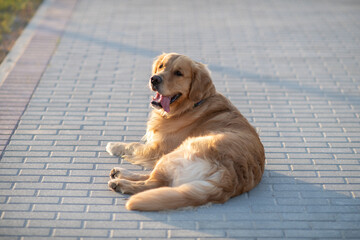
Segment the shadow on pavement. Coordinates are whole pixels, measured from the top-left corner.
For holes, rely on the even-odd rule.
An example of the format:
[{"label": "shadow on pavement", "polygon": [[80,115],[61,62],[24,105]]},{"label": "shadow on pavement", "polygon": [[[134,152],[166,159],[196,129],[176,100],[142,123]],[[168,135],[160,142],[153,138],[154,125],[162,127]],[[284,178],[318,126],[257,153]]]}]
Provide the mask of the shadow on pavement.
[{"label": "shadow on pavement", "polygon": [[[227,75],[241,79],[247,79],[261,83],[264,83],[297,92],[303,92],[310,95],[321,96],[328,100],[343,101],[356,105],[360,104],[360,96],[352,95],[349,93],[344,93],[332,91],[328,89],[322,89],[317,86],[300,84],[300,81],[292,81],[273,76],[261,75],[226,66],[221,66],[212,64],[208,64],[209,69],[213,72],[215,72],[221,75]],[[106,47],[115,49],[135,55],[139,55],[148,58],[152,60],[161,53],[161,52],[128,44],[123,43],[119,41],[112,41],[84,34],[74,32],[67,30],[63,37],[64,39],[68,38],[80,40],[85,42],[92,43]],[[38,30],[49,33],[58,33],[58,30],[44,25],[41,25]]]},{"label": "shadow on pavement", "polygon": [[[351,196],[350,190],[342,191],[324,190],[321,184],[312,183],[315,178],[309,178],[309,182],[294,177],[267,170],[260,185],[248,193],[233,198],[224,204],[216,204],[185,210],[158,212],[130,212],[126,215],[134,215],[143,220],[141,231],[148,229],[168,229],[170,237],[218,238],[226,237],[230,238],[287,237],[314,238],[352,238],[358,236],[360,225],[360,199],[356,199]],[[350,186],[343,183],[338,188]],[[323,182],[322,178],[317,178],[318,182]]]}]

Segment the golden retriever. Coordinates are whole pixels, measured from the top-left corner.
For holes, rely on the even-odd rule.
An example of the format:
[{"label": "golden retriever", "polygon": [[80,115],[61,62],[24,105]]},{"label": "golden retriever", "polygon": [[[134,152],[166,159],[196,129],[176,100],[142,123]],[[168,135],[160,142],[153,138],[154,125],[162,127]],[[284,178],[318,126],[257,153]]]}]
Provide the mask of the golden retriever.
[{"label": "golden retriever", "polygon": [[208,203],[223,203],[230,198],[249,191],[259,183],[264,172],[265,158],[264,148],[256,131],[229,100],[215,90],[208,68],[203,64],[192,60],[186,56],[174,53],[160,55],[154,62],[152,69],[152,76],[149,82],[150,87],[155,93],[151,103],[153,110],[147,124],[145,143],[108,143],[106,149],[109,154],[121,156],[129,162],[153,169],[149,175],[130,172],[125,169],[116,167],[110,171],[109,189],[127,194],[132,194],[125,207],[130,210],[150,211],[167,210],[200,205]]}]

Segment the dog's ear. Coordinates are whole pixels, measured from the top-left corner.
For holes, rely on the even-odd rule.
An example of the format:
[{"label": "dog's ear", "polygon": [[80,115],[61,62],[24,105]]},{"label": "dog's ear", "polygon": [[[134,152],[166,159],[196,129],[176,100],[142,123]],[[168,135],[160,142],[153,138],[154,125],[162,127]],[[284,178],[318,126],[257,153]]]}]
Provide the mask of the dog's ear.
[{"label": "dog's ear", "polygon": [[152,68],[152,75],[154,75],[156,73],[159,66],[162,61],[167,54],[165,53],[162,54],[156,57],[153,63]]},{"label": "dog's ear", "polygon": [[194,62],[192,80],[189,93],[189,99],[196,103],[216,93],[215,87],[212,82],[212,81],[209,70],[207,68],[204,64],[196,62]]}]

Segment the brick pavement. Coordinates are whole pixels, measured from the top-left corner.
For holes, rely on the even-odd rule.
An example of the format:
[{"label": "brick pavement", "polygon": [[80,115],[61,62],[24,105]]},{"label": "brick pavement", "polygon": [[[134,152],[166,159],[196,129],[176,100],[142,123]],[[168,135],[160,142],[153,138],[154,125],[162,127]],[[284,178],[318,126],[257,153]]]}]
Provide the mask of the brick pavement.
[{"label": "brick pavement", "polygon": [[[357,239],[360,235],[360,156],[360,65],[360,4],[355,1],[236,1],[137,1],[93,0],[59,1],[46,2],[71,13],[63,31],[54,30],[57,17],[49,11],[55,25],[41,28],[50,33],[57,33],[61,37],[54,50],[40,50],[51,54],[50,60],[38,76],[40,80],[29,99],[19,121],[0,136],[6,138],[11,135],[0,160],[0,235],[2,239],[88,239],[92,238],[159,239],[167,238],[186,239],[265,239],[288,238]],[[180,52],[208,64],[218,90],[228,97],[260,132],[266,149],[267,163],[263,180],[257,188],[222,205],[216,205],[190,210],[148,213],[126,211],[124,206],[127,196],[107,190],[108,171],[117,164],[135,171],[144,171],[104,152],[105,144],[110,141],[138,141],[144,133],[151,93],[146,87],[153,58],[160,53],[170,51]],[[38,47],[29,44],[20,61],[40,51]],[[10,112],[18,110],[7,104],[0,104]],[[23,68],[25,76],[34,76],[27,68]],[[2,99],[6,99],[3,90],[4,85],[0,88]],[[5,82],[12,83],[11,72]],[[16,102],[24,102],[20,96]]]},{"label": "brick pavement", "polygon": [[38,11],[37,15],[31,21],[14,47],[9,55],[4,60],[1,66],[0,77],[0,136],[0,156],[2,156],[4,148],[8,143],[11,136],[16,128],[20,118],[26,108],[39,81],[50,60],[74,6],[74,1],[53,2],[53,0],[44,2]]}]

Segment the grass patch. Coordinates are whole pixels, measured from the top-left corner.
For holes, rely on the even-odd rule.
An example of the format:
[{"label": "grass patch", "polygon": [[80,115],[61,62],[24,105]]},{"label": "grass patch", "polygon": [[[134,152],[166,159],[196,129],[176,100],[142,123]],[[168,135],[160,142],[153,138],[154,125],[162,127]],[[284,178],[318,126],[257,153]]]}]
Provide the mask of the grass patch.
[{"label": "grass patch", "polygon": [[16,40],[19,36],[30,20],[43,0],[0,0],[0,64],[11,49]]}]

